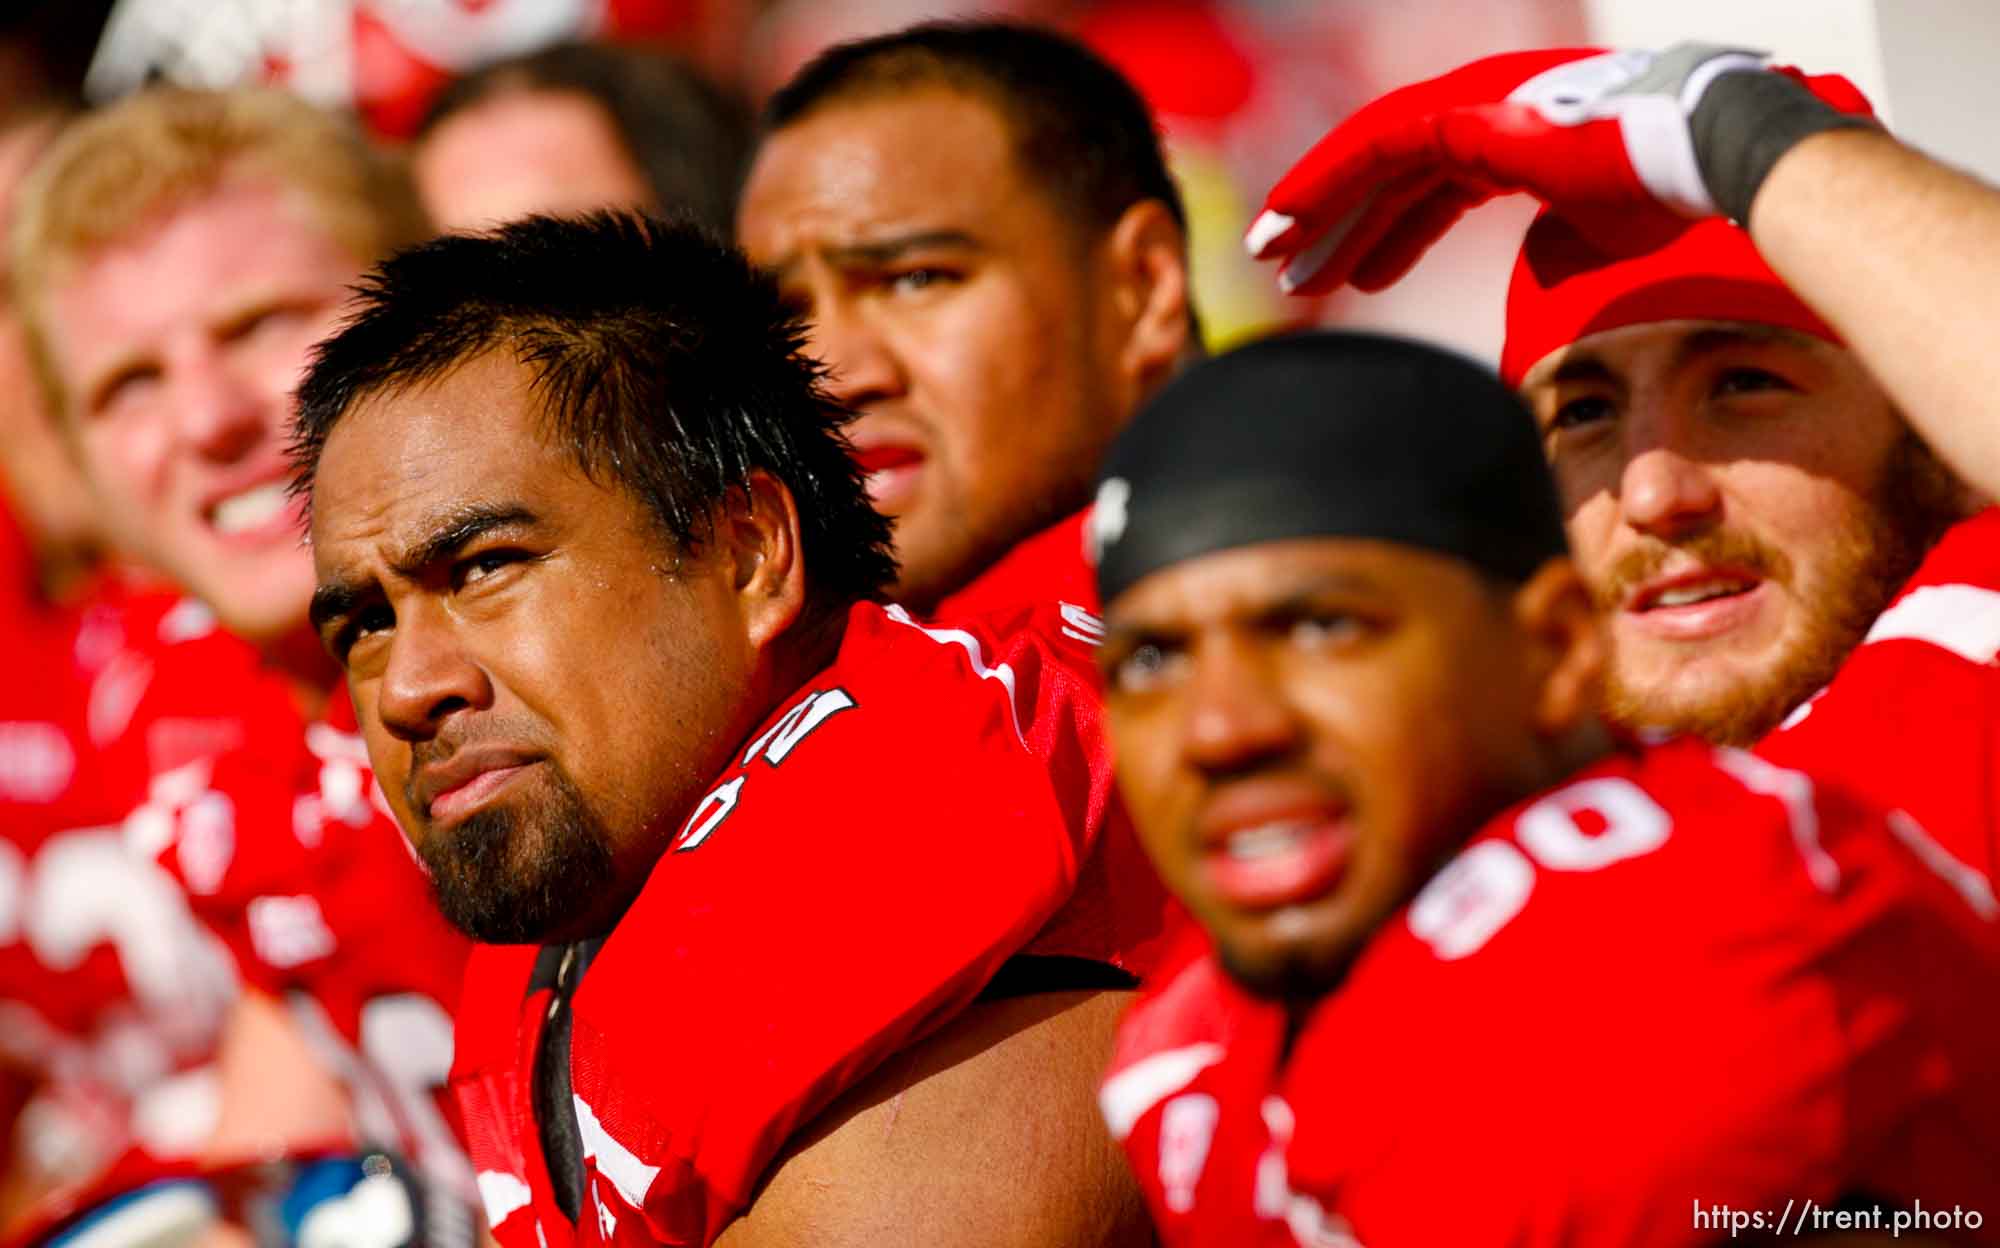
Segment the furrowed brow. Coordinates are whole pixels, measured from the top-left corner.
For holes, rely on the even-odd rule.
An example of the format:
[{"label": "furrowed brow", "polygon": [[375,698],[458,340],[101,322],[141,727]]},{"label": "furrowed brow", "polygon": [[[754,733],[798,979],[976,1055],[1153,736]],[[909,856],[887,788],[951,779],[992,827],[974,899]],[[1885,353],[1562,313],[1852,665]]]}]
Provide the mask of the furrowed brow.
[{"label": "furrowed brow", "polygon": [[535,524],[539,518],[528,508],[515,504],[471,504],[452,508],[431,520],[425,535],[390,564],[391,570],[402,577],[414,579],[426,569],[455,555],[467,545],[494,530]]},{"label": "furrowed brow", "polygon": [[316,632],[323,633],[330,624],[351,614],[370,595],[370,587],[358,581],[336,580],[317,585],[312,595],[309,610],[309,619]]}]

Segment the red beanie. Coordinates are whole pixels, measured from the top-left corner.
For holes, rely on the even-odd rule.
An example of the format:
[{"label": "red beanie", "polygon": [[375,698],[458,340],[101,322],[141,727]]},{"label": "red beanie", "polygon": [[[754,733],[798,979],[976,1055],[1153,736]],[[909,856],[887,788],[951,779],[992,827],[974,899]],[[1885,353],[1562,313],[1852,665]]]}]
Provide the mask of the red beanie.
[{"label": "red beanie", "polygon": [[[1838,343],[1838,335],[1788,289],[1759,256],[1745,231],[1720,216],[1691,221],[1664,216],[1620,219],[1612,229],[1602,220],[1586,230],[1545,208],[1529,229],[1514,268],[1507,299],[1506,338],[1500,364],[1502,379],[1517,388],[1530,368],[1549,353],[1589,335],[1628,326],[1675,319],[1727,320],[1784,327]],[[1837,75],[1806,77],[1786,69],[1826,102],[1845,112],[1873,115],[1868,101],[1849,81]]]}]

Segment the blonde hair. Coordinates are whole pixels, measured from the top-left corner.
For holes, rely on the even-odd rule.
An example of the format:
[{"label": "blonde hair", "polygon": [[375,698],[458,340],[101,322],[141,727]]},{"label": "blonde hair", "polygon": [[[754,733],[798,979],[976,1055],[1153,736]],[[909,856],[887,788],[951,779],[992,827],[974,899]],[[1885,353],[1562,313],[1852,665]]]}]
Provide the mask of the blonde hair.
[{"label": "blonde hair", "polygon": [[276,89],[258,88],[216,90],[158,87],[141,91],[71,123],[46,151],[20,189],[9,239],[13,289],[37,372],[50,397],[52,410],[67,410],[50,347],[47,295],[69,266],[229,184],[264,181],[298,192],[318,223],[363,266],[431,232],[402,166],[372,147],[351,122]]}]

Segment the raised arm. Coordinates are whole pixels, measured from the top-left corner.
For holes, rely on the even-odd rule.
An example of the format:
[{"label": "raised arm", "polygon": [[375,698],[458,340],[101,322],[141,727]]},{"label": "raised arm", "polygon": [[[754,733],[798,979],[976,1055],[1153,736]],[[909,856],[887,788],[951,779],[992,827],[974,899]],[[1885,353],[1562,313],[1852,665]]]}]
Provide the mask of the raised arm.
[{"label": "raised arm", "polygon": [[1347,284],[1369,291],[1393,284],[1470,207],[1506,191],[1531,193],[1585,232],[1602,231],[1609,250],[1653,221],[1723,214],[1744,223],[1770,267],[1844,338],[1933,447],[1976,489],[2000,495],[2000,361],[1984,347],[2000,301],[2000,191],[1898,142],[1874,125],[1864,98],[1844,79],[1768,68],[1761,53],[1685,43],[1662,52],[1556,49],[1495,55],[1380,97],[1333,128],[1275,186],[1246,241],[1254,256],[1283,261],[1280,285],[1307,294]]},{"label": "raised arm", "polygon": [[1771,267],[1844,338],[1927,441],[1967,482],[1989,495],[2000,495],[2000,355],[1990,346],[1994,325],[2000,321],[2000,190],[1875,131],[1845,130],[1809,136],[1779,158],[1752,203],[1748,222],[1752,238]]}]

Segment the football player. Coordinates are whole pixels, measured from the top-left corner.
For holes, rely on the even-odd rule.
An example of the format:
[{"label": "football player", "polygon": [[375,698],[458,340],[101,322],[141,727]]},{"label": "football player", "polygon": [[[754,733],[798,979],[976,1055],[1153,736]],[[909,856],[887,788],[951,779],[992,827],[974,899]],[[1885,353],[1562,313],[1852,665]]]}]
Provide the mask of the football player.
[{"label": "football player", "polygon": [[[1334,130],[1274,190],[1249,242],[1259,254],[1290,257],[1282,281],[1304,291],[1348,281],[1370,290],[1393,282],[1466,207],[1500,191],[1525,190],[1545,202],[1514,267],[1501,373],[1529,399],[1562,495],[1571,546],[1607,622],[1609,707],[1620,722],[1744,745],[1767,736],[1770,755],[1815,770],[1837,769],[1880,804],[1910,813],[1966,868],[1993,878],[1999,820],[1988,785],[2000,688],[1993,687],[2000,517],[1977,508],[2000,488],[2000,453],[1989,413],[1993,369],[1976,328],[1990,314],[1992,241],[2000,238],[2000,199],[1991,188],[1900,143],[1874,123],[1865,100],[1844,80],[1771,68],[1759,53],[1687,44],[1664,53],[1549,50],[1496,56],[1382,97]],[[1363,200],[1350,229],[1333,225]]]},{"label": "football player", "polygon": [[1145,102],[1113,67],[1057,33],[998,23],[928,24],[832,48],[807,65],[771,98],[738,212],[737,240],[804,312],[834,395],[860,413],[850,435],[876,506],[893,519],[901,572],[893,596],[919,614],[962,592],[954,609],[1040,594],[1052,576],[1074,583],[1064,595],[1081,602],[1090,585],[1076,515],[1088,502],[1092,475],[1115,430],[1200,346],[1188,295],[1185,214]]},{"label": "football player", "polygon": [[[114,777],[123,815],[42,843],[21,874],[24,899],[5,995],[38,1013],[52,1006],[79,1029],[51,1058],[59,1069],[147,1084],[219,1055],[222,1084],[193,1085],[157,1113],[133,1118],[176,1127],[174,1148],[267,1155],[294,1140],[363,1135],[471,1195],[470,1175],[434,1095],[449,1067],[449,1014],[467,945],[424,902],[426,887],[389,820],[372,808],[362,753],[335,693],[337,676],[305,623],[312,571],[286,491],[289,399],[312,343],[336,321],[349,284],[381,251],[423,235],[409,186],[345,124],[281,92],[144,91],[73,123],[42,157],[22,189],[10,242],[16,293],[37,373],[118,544],[172,580],[184,594],[123,593],[86,617],[77,644],[108,652],[87,699],[90,742]],[[224,1013],[242,981],[259,990],[243,1001],[249,1028],[219,1050]]]},{"label": "football player", "polygon": [[1325,333],[1270,340],[1209,362],[1169,387],[1114,446],[1094,516],[1108,635],[1102,656],[1120,785],[1155,864],[1203,927],[1125,1020],[1101,1102],[1171,1243],[1692,1245],[1750,1229],[1782,1234],[1831,1229],[1828,1210],[1884,1219],[1927,1209],[1977,1241],[1998,1191],[1984,1160],[2000,1142],[2000,1058],[1989,1041],[2000,907],[1946,860],[1916,821],[1856,799],[1839,782],[1689,739],[1652,748],[1615,744],[1595,713],[1603,644],[1585,582],[1566,556],[1557,494],[1522,406],[1499,380],[1470,362],[1400,339]]},{"label": "football player", "polygon": [[[793,314],[739,256],[688,227],[600,215],[579,221],[542,217],[405,251],[371,275],[353,320],[321,346],[300,392],[296,445],[318,576],[311,615],[330,654],[344,667],[378,779],[453,920],[478,940],[458,1018],[455,1083],[491,1225],[502,1243],[1130,1243],[1145,1239],[1144,1219],[1086,1098],[1066,1094],[1097,1063],[1114,1004],[1082,993],[990,994],[1004,967],[1066,901],[1104,825],[1110,786],[1091,671],[1095,618],[1055,599],[987,617],[929,625],[881,599],[894,574],[885,519],[873,511]],[[766,1180],[788,1142],[804,1148]]]},{"label": "football player", "polygon": [[[891,595],[918,614],[956,615],[1058,598],[1088,607],[1095,600],[1080,533],[1092,472],[1115,429],[1201,345],[1188,294],[1185,214],[1146,103],[1115,69],[1076,42],[1046,30],[989,22],[924,25],[835,47],[806,65],[772,98],[739,209],[737,240],[803,314],[835,397],[859,413],[849,435],[876,507],[892,518],[900,574]],[[1158,882],[1120,819],[1108,831],[1069,904],[1027,950],[1034,974],[1011,977],[1020,992],[1086,987],[1129,992],[1155,952],[1164,909]],[[1110,1032],[1084,1044],[1103,1051]]]}]

